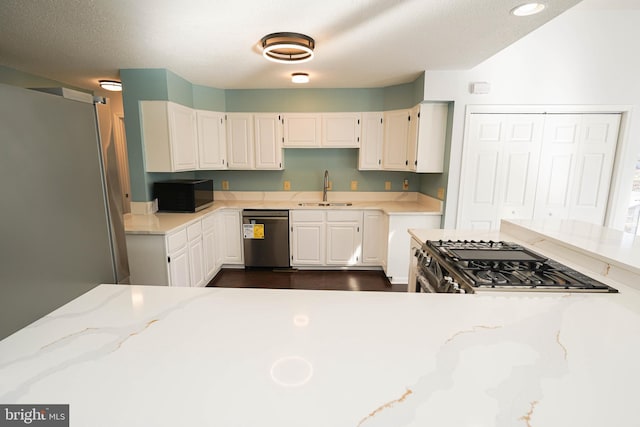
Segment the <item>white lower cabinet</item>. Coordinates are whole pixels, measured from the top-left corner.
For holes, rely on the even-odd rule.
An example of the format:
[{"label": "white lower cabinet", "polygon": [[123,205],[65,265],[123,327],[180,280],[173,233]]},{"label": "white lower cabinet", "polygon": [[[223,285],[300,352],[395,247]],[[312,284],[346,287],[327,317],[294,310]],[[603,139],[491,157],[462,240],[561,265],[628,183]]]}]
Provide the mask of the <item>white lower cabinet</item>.
[{"label": "white lower cabinet", "polygon": [[410,236],[407,229],[440,229],[441,215],[393,214],[388,216],[388,243],[387,252],[386,273],[392,283],[408,283],[411,254],[410,253]]},{"label": "white lower cabinet", "polygon": [[130,275],[130,285],[156,285],[193,287],[204,286],[217,274],[223,264],[243,264],[243,255],[241,237],[241,211],[237,209],[225,209],[205,215],[165,234],[127,234],[126,238]]},{"label": "white lower cabinet", "polygon": [[326,246],[325,231],[326,228],[324,211],[301,210],[301,211],[292,210],[290,213],[290,236],[291,266],[298,266],[303,265],[318,266],[325,265],[325,244]]},{"label": "white lower cabinet", "polygon": [[361,264],[362,226],[362,211],[326,211],[326,265],[353,266]]},{"label": "white lower cabinet", "polygon": [[170,279],[168,285],[173,286],[188,287],[191,283],[191,277],[190,272],[191,270],[189,256],[190,250],[187,235],[186,227],[181,227],[180,229],[171,233],[166,236],[167,256],[167,265]]},{"label": "white lower cabinet", "polygon": [[203,254],[203,262],[205,278],[207,282],[214,277],[222,263],[218,263],[218,256],[219,250],[217,250],[218,242],[216,228],[216,219],[217,217],[213,212],[202,218],[202,232]]},{"label": "white lower cabinet", "polygon": [[[362,251],[363,237],[367,232],[363,226],[363,211],[359,210],[291,210],[290,215],[290,232],[291,266],[343,266],[381,265],[381,263],[363,263]],[[374,231],[373,236],[378,235]]]},{"label": "white lower cabinet", "polygon": [[386,252],[386,238],[388,230],[384,215],[381,211],[372,211],[366,210],[363,213],[362,253],[361,260],[362,265],[383,266],[386,264],[385,256]]},{"label": "white lower cabinet", "polygon": [[221,253],[220,254],[222,264],[243,264],[243,253],[241,217],[241,210],[237,209],[225,209],[215,213],[219,215],[218,228],[218,236],[223,240],[224,244],[220,246]]}]

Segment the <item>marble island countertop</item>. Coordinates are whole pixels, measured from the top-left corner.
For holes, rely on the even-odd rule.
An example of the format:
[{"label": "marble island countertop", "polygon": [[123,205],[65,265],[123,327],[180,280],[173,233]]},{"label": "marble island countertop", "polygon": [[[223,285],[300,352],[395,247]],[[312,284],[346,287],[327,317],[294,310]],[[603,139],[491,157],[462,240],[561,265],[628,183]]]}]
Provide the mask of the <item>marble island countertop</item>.
[{"label": "marble island countertop", "polygon": [[408,426],[633,426],[637,424],[636,404],[640,379],[640,294],[631,292],[620,294],[483,294],[467,295],[210,288],[181,288],[102,285],[0,342],[0,403],[69,403],[72,426],[271,426],[275,427]]},{"label": "marble island countertop", "polygon": [[306,210],[315,209],[380,210],[389,215],[442,215],[442,202],[430,197],[413,193],[377,193],[333,192],[327,200],[334,203],[349,203],[349,205],[329,206],[321,206],[305,205],[313,202],[317,203],[322,201],[322,193],[311,192],[216,192],[213,206],[195,213],[171,213],[129,214],[125,215],[125,231],[129,234],[163,234],[169,231],[203,216],[221,209],[283,209],[290,210],[295,209]]},{"label": "marble island countertop", "polygon": [[[206,426],[331,427],[444,426],[495,427],[638,426],[636,406],[640,379],[640,286],[595,272],[594,277],[621,290],[614,294],[504,292],[468,294],[442,294],[206,288],[101,285],[0,342],[0,404],[70,403],[71,426]],[[540,237],[538,225],[509,223],[502,231],[411,230],[411,235],[420,240],[443,238],[486,238],[514,240],[586,272],[571,255],[575,250]]]}]

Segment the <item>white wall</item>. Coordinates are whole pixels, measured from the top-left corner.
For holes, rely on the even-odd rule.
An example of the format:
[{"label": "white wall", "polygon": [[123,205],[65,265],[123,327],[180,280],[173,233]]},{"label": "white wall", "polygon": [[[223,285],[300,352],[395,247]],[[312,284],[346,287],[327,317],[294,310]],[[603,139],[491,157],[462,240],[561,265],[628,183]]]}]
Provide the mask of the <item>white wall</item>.
[{"label": "white wall", "polygon": [[[622,229],[631,189],[634,165],[640,150],[640,115],[637,111],[640,103],[640,2],[621,2],[622,8],[605,10],[613,4],[595,0],[585,1],[543,26],[471,70],[459,71],[427,71],[425,75],[425,100],[454,100],[454,108],[450,172],[447,193],[444,225],[448,228],[455,228],[457,208],[465,113],[468,105],[604,105],[620,107],[630,111],[625,117],[622,137],[610,199],[612,210],[606,225]],[[469,93],[469,82],[484,81],[491,83],[491,93],[486,95],[473,95]]]}]

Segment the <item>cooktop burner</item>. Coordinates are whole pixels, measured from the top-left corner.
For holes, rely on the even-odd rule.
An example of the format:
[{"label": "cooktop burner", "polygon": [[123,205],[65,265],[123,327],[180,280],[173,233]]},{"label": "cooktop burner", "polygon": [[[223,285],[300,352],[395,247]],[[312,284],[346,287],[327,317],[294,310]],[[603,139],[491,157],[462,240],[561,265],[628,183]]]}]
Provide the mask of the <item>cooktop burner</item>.
[{"label": "cooktop burner", "polygon": [[427,241],[423,248],[450,276],[476,290],[519,290],[564,291],[617,292],[617,290],[562,264],[512,242],[478,241],[440,241]]}]

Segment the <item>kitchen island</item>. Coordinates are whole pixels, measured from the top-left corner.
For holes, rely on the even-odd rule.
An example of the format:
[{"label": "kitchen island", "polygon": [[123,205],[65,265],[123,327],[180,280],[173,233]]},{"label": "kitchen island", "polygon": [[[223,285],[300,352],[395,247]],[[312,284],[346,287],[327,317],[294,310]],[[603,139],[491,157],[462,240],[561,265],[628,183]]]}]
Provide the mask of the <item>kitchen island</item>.
[{"label": "kitchen island", "polygon": [[[419,426],[638,426],[635,408],[640,380],[640,290],[603,276],[598,278],[621,290],[616,294],[538,293],[432,294],[246,289],[194,288],[102,285],[0,342],[0,403],[70,403],[71,426]],[[413,230],[414,236],[434,232]],[[498,238],[512,237],[496,232]]]}]

